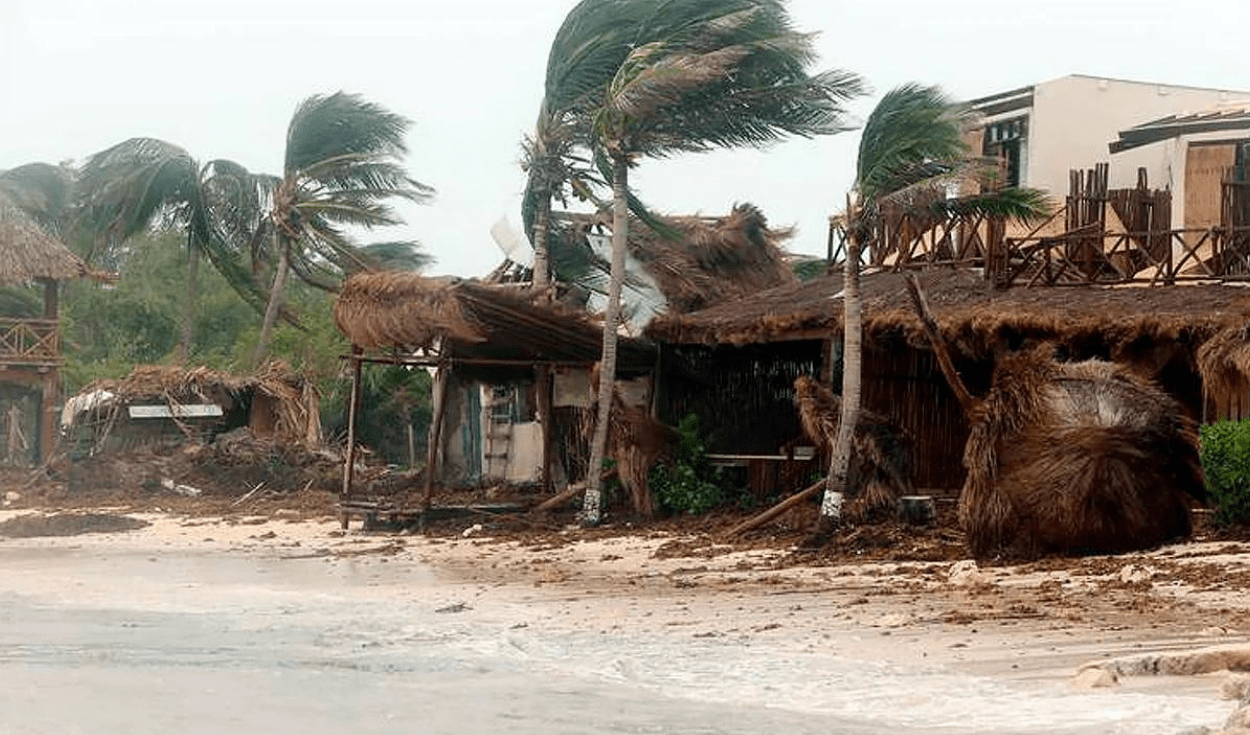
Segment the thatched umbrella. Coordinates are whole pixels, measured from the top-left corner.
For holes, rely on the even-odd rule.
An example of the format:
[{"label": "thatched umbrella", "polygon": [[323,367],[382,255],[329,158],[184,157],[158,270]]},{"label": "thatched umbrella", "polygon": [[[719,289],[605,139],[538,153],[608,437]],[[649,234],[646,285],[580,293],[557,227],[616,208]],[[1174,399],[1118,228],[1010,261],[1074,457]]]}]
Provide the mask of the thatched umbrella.
[{"label": "thatched umbrella", "polygon": [[960,496],[960,518],[974,556],[984,557],[1003,550],[1029,556],[1049,552],[1115,552],[1145,548],[1186,536],[1191,532],[1190,505],[1206,500],[1196,426],[1174,399],[1146,379],[1117,364],[1095,360],[1073,363],[1060,363],[1047,346],[1007,356],[996,369],[992,390],[971,413],[972,430],[963,459],[969,475]]},{"label": "thatched umbrella", "polygon": [[1196,425],[1177,401],[1143,376],[1120,364],[1099,360],[1060,362],[1051,343],[1005,355],[996,365],[989,394],[981,400],[970,395],[950,360],[946,343],[914,274],[907,278],[908,291],[943,372],[967,414],[971,428],[963,458],[968,475],[959,497],[959,514],[972,554],[980,559],[1001,552],[1029,557],[1044,553],[1115,552],[1146,548],[1187,536],[1191,530],[1190,505],[1206,499]]}]

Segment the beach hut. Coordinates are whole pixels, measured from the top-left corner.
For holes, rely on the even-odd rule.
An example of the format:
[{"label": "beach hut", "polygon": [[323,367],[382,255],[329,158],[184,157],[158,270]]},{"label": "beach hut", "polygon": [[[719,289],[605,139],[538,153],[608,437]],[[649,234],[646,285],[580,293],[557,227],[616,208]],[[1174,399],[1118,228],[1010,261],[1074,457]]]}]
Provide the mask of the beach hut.
[{"label": "beach hut", "polygon": [[60,395],[60,369],[63,363],[59,323],[59,283],[66,280],[87,277],[107,280],[107,275],[93,271],[61,241],[42,228],[7,197],[0,193],[0,287],[34,287],[42,290],[42,309],[37,313],[0,313],[0,414],[4,428],[0,435],[3,450],[0,459],[9,464],[28,465],[33,461],[44,462],[51,456],[56,436],[56,411]]},{"label": "beach hut", "polygon": [[[1250,324],[1250,290],[1236,282],[1205,282],[1167,287],[1085,285],[1069,287],[995,289],[974,269],[936,268],[920,272],[920,281],[960,374],[974,396],[989,394],[995,369],[1005,356],[1035,344],[1050,343],[1063,363],[1095,358],[1112,362],[1154,382],[1194,420],[1220,418],[1245,397],[1232,390],[1209,391],[1198,357],[1200,347],[1223,330]],[[798,414],[793,407],[793,381],[802,373],[836,378],[842,312],[840,275],[777,288],[697,312],[658,318],[647,332],[660,348],[660,419],[694,410],[725,428],[710,441],[711,451],[756,453],[783,445],[800,434]],[[920,320],[911,307],[902,272],[875,272],[863,278],[865,344],[863,394],[865,408],[892,419],[913,438],[917,486],[951,495],[964,485],[966,474],[962,459],[970,428],[962,408],[941,374]]]},{"label": "beach hut", "polygon": [[[346,281],[335,304],[335,322],[353,345],[350,358],[354,385],[358,387],[361,367],[367,363],[390,363],[430,369],[434,372],[434,412],[428,444],[425,505],[435,484],[469,486],[490,482],[564,484],[584,477],[588,455],[584,425],[591,403],[592,368],[600,356],[602,327],[587,313],[547,299],[524,284],[489,284],[454,278],[427,278],[414,273],[386,272],[353,276]],[[654,349],[643,341],[626,337],[620,341],[618,374],[624,382],[649,375],[654,365]],[[353,444],[359,391],[353,389],[349,412],[349,442]],[[344,498],[351,495],[350,465],[344,476]],[[650,391],[645,380],[638,390]]]},{"label": "beach hut", "polygon": [[291,371],[285,363],[273,360],[251,375],[238,375],[199,367],[189,369],[167,366],[139,366],[123,379],[103,379],[94,381],[66,401],[61,416],[61,430],[70,442],[72,455],[76,460],[153,443],[207,442],[219,434],[246,427],[255,438],[315,448],[321,444],[319,394],[311,381]]}]

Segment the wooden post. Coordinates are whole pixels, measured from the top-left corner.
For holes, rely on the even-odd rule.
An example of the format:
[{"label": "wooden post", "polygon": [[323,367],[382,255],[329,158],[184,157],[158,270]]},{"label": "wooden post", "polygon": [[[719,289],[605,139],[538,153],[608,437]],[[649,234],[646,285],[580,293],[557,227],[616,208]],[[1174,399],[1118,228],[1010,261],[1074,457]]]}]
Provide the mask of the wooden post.
[{"label": "wooden post", "polygon": [[435,373],[432,398],[433,406],[433,413],[428,437],[427,458],[425,470],[425,485],[422,503],[422,511],[428,510],[431,505],[435,475],[437,471],[437,460],[443,420],[445,411],[448,376],[448,367],[446,363],[440,361]]},{"label": "wooden post", "polygon": [[[351,386],[349,391],[347,425],[347,442],[345,451],[340,506],[348,501],[351,494],[354,465],[355,441],[358,406],[360,398],[362,362],[361,358],[362,350],[359,346],[353,345],[349,359],[351,364]],[[340,522],[345,530],[348,522],[347,513],[340,507]]]},{"label": "wooden post", "polygon": [[[57,435],[56,430],[58,425],[57,408],[60,384],[58,367],[54,365],[44,369],[42,376],[41,409],[39,418],[38,455],[40,464],[46,464],[53,454]],[[59,332],[59,285],[57,281],[49,279],[44,282],[44,318],[53,321],[52,330]],[[60,357],[60,344],[58,335],[53,341],[56,356]]]},{"label": "wooden post", "polygon": [[552,367],[548,364],[540,364],[535,367],[536,383],[536,399],[538,415],[542,437],[542,455],[540,477],[540,491],[545,494],[551,490],[552,445],[554,425],[552,410],[553,399],[552,394]]}]

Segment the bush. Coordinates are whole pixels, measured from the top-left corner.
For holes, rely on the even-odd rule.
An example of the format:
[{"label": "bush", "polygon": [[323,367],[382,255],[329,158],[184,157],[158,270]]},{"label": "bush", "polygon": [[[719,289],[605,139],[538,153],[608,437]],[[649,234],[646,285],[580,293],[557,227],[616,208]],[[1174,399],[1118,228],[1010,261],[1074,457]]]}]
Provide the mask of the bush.
[{"label": "bush", "polygon": [[697,415],[689,414],[678,425],[679,440],[674,461],[668,465],[658,465],[651,470],[649,481],[654,495],[660,506],[672,512],[695,515],[707,512],[721,505],[725,499],[719,471],[710,465],[706,457],[705,446],[699,430],[699,421]]},{"label": "bush", "polygon": [[1250,522],[1250,419],[1239,421],[1225,421],[1203,426],[1201,430],[1201,454],[1207,488],[1216,508],[1215,521],[1221,525]]}]

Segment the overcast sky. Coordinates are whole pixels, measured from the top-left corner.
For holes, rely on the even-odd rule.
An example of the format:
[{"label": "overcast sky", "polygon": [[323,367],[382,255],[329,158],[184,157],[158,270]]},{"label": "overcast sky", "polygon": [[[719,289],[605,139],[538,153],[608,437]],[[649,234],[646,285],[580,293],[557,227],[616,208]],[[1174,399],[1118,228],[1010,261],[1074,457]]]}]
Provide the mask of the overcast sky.
[{"label": "overcast sky", "polygon": [[[231,158],[254,170],[280,174],[286,125],[299,100],[316,93],[354,91],[414,120],[409,165],[414,177],[439,191],[432,204],[402,210],[409,223],[397,235],[420,240],[437,261],[431,272],[482,276],[502,260],[488,230],[503,215],[519,228],[519,195],[525,181],[518,165],[520,140],[535,120],[549,43],[573,0],[0,0],[0,170],[29,162],[77,160],[128,137],[153,136],[181,145],[198,158]],[[1250,8],[1246,0],[1065,0],[1027,4],[1008,0],[860,0],[793,0],[789,6],[799,29],[819,32],[820,68],[844,68],[864,76],[876,94],[853,106],[862,120],[881,93],[907,80],[942,85],[958,99],[969,99],[1074,73],[1165,83],[1250,90],[1250,60],[1244,43]],[[774,224],[798,227],[791,250],[823,254],[826,218],[842,204],[853,172],[857,135],[848,133],[817,141],[794,140],[763,151],[722,152],[643,163],[632,181],[647,202],[664,213],[723,214],[739,200],[757,204]]]}]

